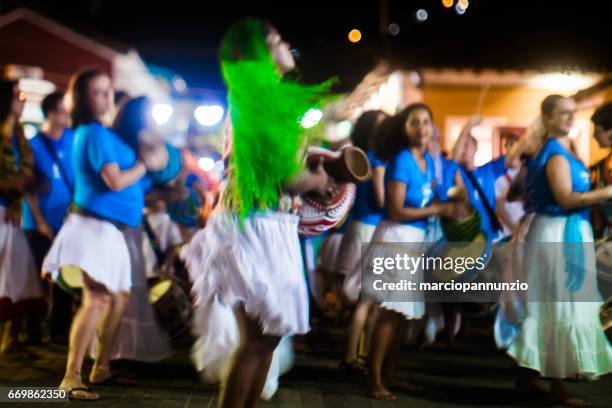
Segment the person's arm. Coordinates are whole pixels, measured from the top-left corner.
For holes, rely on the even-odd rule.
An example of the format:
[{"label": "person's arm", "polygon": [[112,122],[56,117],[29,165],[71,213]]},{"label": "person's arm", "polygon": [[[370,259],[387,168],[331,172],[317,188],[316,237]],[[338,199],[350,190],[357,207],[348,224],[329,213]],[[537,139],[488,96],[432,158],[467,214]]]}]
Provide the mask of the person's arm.
[{"label": "person's arm", "polygon": [[374,192],[377,207],[383,209],[385,202],[385,193],[384,182],[385,166],[378,166],[374,168],[372,179],[372,184]]},{"label": "person's arm", "polygon": [[36,195],[31,194],[27,194],[26,198],[36,223],[38,231],[43,235],[52,240],[54,236],[53,230],[50,226],[47,221],[44,217],[40,209],[38,198]]},{"label": "person's arm", "polygon": [[466,144],[471,134],[472,129],[478,125],[482,119],[477,115],[473,115],[466,124],[461,131],[459,136],[453,147],[452,152],[452,159],[455,161],[460,162],[464,154]]},{"label": "person's arm", "polygon": [[108,163],[103,165],[101,172],[101,176],[105,184],[113,191],[120,191],[133,184],[139,180],[146,174],[147,168],[141,161],[137,161],[135,165],[132,168],[121,171],[117,163]]},{"label": "person's arm", "polygon": [[554,197],[559,206],[564,209],[571,209],[589,206],[594,204],[598,204],[612,199],[612,185],[603,188],[581,193],[572,191],[572,182],[570,165],[567,159],[561,155],[554,155],[548,162],[546,166],[546,174]]},{"label": "person's arm", "polygon": [[411,207],[404,206],[407,186],[404,182],[392,180],[388,184],[388,193],[387,197],[388,203],[388,214],[393,221],[401,222],[421,219],[433,216],[438,216],[456,218],[460,217],[464,215],[463,204],[450,202],[434,202],[429,206],[421,208]]}]

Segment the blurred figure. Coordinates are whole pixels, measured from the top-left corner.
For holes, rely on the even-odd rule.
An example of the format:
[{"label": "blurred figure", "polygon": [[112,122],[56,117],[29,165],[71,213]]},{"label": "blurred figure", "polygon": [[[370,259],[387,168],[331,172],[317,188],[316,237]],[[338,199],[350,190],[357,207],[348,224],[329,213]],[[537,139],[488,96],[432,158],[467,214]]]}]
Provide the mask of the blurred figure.
[{"label": "blurred figure", "polygon": [[25,102],[25,94],[20,90],[18,81],[0,80],[0,333],[1,339],[0,352],[7,352],[17,346],[17,338],[21,322],[24,318],[28,319],[33,342],[40,342],[40,318],[44,309],[43,292],[33,258],[20,224],[22,202],[31,183],[34,170],[34,162],[31,151],[19,121]]},{"label": "blurred figure", "polygon": [[[608,102],[597,109],[591,118],[594,126],[594,137],[600,147],[609,149],[612,145],[612,102]],[[593,227],[595,239],[609,238],[612,227],[612,207],[609,202],[605,204],[591,207],[591,220]],[[603,159],[596,163],[590,168],[591,186],[592,189],[601,188],[612,184],[612,151],[609,151],[608,155]]]},{"label": "blurred figure", "polygon": [[[508,238],[516,234],[519,224],[525,213],[524,207],[522,201],[516,201],[512,202],[508,201],[507,196],[510,186],[520,170],[520,166],[508,169],[504,175],[495,181],[495,205],[496,211],[503,228],[502,238]],[[518,135],[513,135],[507,138],[505,142],[504,151],[510,152],[513,146],[518,140]]]},{"label": "blurred figure", "polygon": [[72,399],[93,400],[99,399],[99,395],[84,384],[81,373],[84,357],[98,327],[97,349],[93,367],[88,379],[93,385],[111,381],[110,357],[115,343],[117,332],[132,287],[130,254],[122,231],[127,226],[134,228],[140,223],[144,205],[144,195],[140,181],[149,167],[154,169],[158,163],[147,158],[139,159],[138,154],[114,132],[103,125],[109,116],[113,102],[113,91],[110,77],[101,70],[89,69],[77,73],[71,80],[70,91],[72,102],[71,115],[75,138],[72,154],[75,177],[74,207],[58,234],[42,266],[56,280],[63,279],[64,268],[68,266],[79,267],[82,280],[82,302],[71,326],[66,371],[60,385]]},{"label": "blurred figure", "polygon": [[[42,269],[43,260],[62,225],[73,197],[74,187],[74,178],[72,160],[72,148],[74,135],[70,127],[70,117],[64,102],[64,93],[55,92],[46,96],[42,102],[42,110],[45,120],[39,132],[30,141],[35,163],[35,175],[38,181],[36,191],[28,195],[23,207],[22,226],[24,230],[38,270]],[[57,285],[52,285],[52,296],[49,326],[52,341],[62,344],[67,344],[72,311],[71,307],[72,303],[70,295]]]},{"label": "blurred figure", "polygon": [[[612,200],[612,185],[590,191],[588,171],[572,150],[569,135],[574,123],[576,108],[574,100],[558,95],[550,95],[542,101],[541,111],[548,137],[541,150],[529,165],[526,187],[528,199],[535,215],[524,240],[530,248],[524,259],[528,285],[530,291],[519,333],[510,345],[507,351],[522,369],[516,384],[522,388],[548,391],[553,402],[575,407],[589,405],[584,400],[572,396],[562,381],[586,376],[594,378],[612,372],[612,348],[604,334],[599,317],[599,309],[602,303],[598,292],[592,228],[588,220],[588,206]],[[537,373],[551,380],[550,391],[544,389],[538,382]],[[557,246],[545,245],[557,242]]]},{"label": "blurred figure", "polygon": [[[336,271],[344,277],[343,293],[346,298],[352,303],[357,303],[353,311],[344,358],[341,364],[341,369],[363,374],[366,370],[365,365],[359,361],[358,349],[361,337],[364,333],[364,351],[367,352],[377,315],[377,306],[366,300],[359,301],[361,285],[361,267],[360,260],[362,251],[361,244],[370,242],[377,226],[383,216],[384,200],[385,195],[384,186],[384,178],[385,164],[374,153],[372,148],[376,142],[375,133],[378,127],[387,115],[381,111],[367,111],[359,117],[353,129],[351,137],[354,146],[361,148],[366,153],[373,171],[372,180],[357,184],[357,191],[351,214],[351,219],[347,230],[342,239],[338,253]],[[369,320],[368,330],[364,331]]]}]

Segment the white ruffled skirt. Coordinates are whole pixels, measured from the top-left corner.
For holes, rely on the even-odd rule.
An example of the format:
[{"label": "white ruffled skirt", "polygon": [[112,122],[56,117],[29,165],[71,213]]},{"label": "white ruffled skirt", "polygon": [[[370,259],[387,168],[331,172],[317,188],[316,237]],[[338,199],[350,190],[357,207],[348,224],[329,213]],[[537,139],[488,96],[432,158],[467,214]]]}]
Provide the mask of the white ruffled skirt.
[{"label": "white ruffled skirt", "polygon": [[[533,250],[526,251],[525,268],[530,292],[537,291],[548,296],[554,296],[555,301],[538,302],[532,301],[525,303],[525,315],[518,335],[508,349],[508,353],[522,366],[536,370],[544,377],[557,378],[569,378],[579,374],[594,377],[612,372],[612,349],[604,333],[599,317],[599,310],[602,302],[591,295],[597,292],[596,272],[592,230],[589,222],[583,221],[581,227],[584,242],[591,243],[585,246],[585,277],[583,285],[577,292],[572,293],[565,289],[566,274],[563,267],[564,262],[561,244],[558,251],[551,250],[552,246],[540,246],[532,245]],[[564,230],[567,218],[537,215],[533,220],[526,238],[527,243],[545,243],[563,242]],[[587,293],[592,301],[577,301]]]},{"label": "white ruffled skirt", "polygon": [[[240,342],[239,328],[233,310],[220,302],[217,295],[208,302],[198,304],[194,311],[194,324],[192,328],[192,333],[196,339],[191,351],[191,359],[203,383],[212,384],[221,382],[223,377],[228,373],[233,354],[238,347]],[[261,397],[265,400],[271,399],[278,389],[278,377],[288,371],[293,363],[293,352],[290,337],[283,337],[273,354],[273,356]]]},{"label": "white ruffled skirt", "polygon": [[78,214],[71,213],[57,235],[43,263],[43,269],[52,275],[53,279],[57,280],[61,268],[65,266],[77,266],[93,280],[105,286],[108,291],[113,293],[124,292],[129,292],[132,285],[130,256],[126,242],[121,231],[110,222]]},{"label": "white ruffled skirt", "polygon": [[205,228],[197,232],[188,245],[184,247],[181,256],[185,260],[193,285],[193,292],[197,304],[210,302],[217,294],[221,303],[233,309],[237,304],[242,304],[247,314],[259,321],[265,334],[284,336],[306,333],[309,329],[309,311],[307,286],[305,280],[297,230],[298,216],[274,212],[261,212],[249,216],[240,223],[235,215],[227,213],[218,213],[212,216]]},{"label": "white ruffled skirt", "polygon": [[[373,264],[369,260],[376,258],[395,258],[397,254],[406,253],[411,256],[420,257],[424,248],[425,230],[419,228],[385,220],[378,225],[372,238],[372,242],[364,254],[366,264]],[[414,293],[406,294],[401,297],[406,301],[387,301],[379,299],[380,307],[400,313],[407,319],[420,319],[425,313],[425,300],[422,293],[415,291]],[[399,281],[403,279],[407,279],[419,286],[423,279],[423,270],[418,270],[415,274],[405,275],[410,272],[403,270],[386,270],[384,275],[388,281]],[[401,245],[382,245],[397,243]]]},{"label": "white ruffled skirt", "polygon": [[[1,305],[5,304],[9,308],[14,304],[23,301],[33,299],[42,299],[44,295],[34,261],[23,230],[19,227],[5,222],[5,207],[0,206],[0,293]],[[11,314],[8,310],[6,314]]]}]

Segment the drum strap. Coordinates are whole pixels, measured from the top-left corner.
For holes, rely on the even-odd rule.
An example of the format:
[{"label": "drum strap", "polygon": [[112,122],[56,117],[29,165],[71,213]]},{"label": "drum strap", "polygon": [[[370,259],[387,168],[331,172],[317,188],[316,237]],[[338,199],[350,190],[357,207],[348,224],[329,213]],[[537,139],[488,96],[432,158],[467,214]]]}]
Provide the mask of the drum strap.
[{"label": "drum strap", "polygon": [[497,216],[492,206],[479,183],[471,171],[464,167],[464,170],[467,176],[471,183],[477,191],[481,198],[483,204],[491,222],[493,228],[493,232],[497,232],[503,229],[502,228]]},{"label": "drum strap", "polygon": [[66,186],[69,190],[71,194],[74,194],[74,187],[72,182],[67,175],[62,162],[59,158],[55,149],[51,146],[51,142],[45,135],[41,135],[40,139],[48,154],[57,166],[60,174]]},{"label": "drum strap", "polygon": [[143,218],[143,227],[146,234],[151,244],[153,250],[155,254],[158,266],[163,265],[166,257],[164,253],[161,249],[160,243],[152,228],[147,216],[145,215]]}]

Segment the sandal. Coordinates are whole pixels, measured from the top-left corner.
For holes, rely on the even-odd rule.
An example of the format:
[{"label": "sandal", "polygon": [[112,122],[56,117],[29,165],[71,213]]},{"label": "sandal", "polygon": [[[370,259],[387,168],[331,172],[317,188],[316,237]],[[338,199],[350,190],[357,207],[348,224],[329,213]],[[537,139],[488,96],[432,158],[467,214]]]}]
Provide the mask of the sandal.
[{"label": "sandal", "polygon": [[[88,401],[92,401],[99,400],[100,396],[88,387],[85,386],[81,387],[76,387],[68,389],[63,389],[68,392],[69,399],[74,400]],[[86,393],[90,396],[80,396],[74,393],[76,392]]]}]

